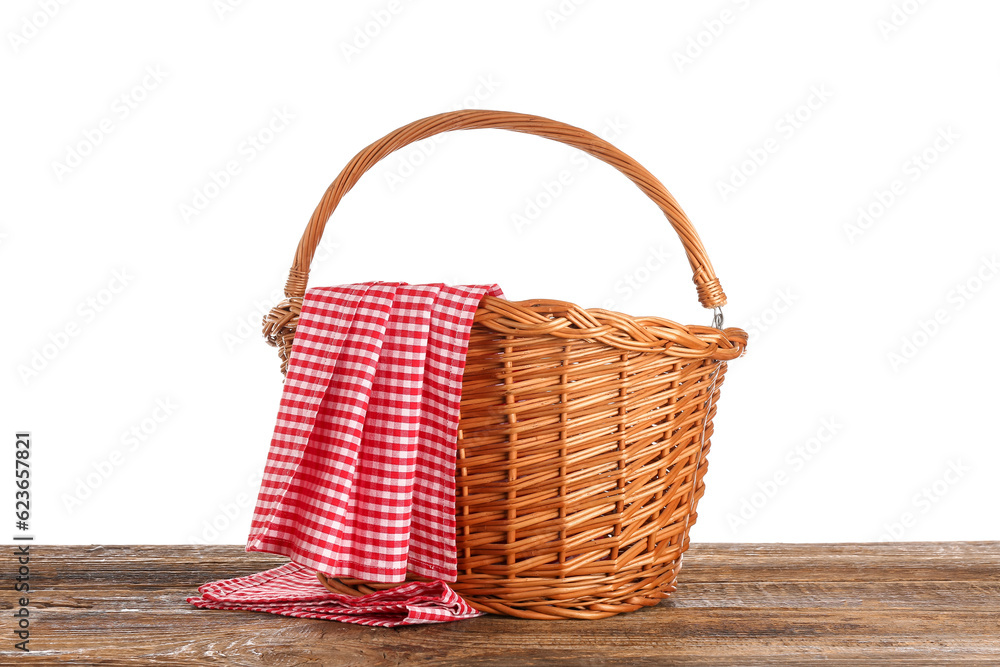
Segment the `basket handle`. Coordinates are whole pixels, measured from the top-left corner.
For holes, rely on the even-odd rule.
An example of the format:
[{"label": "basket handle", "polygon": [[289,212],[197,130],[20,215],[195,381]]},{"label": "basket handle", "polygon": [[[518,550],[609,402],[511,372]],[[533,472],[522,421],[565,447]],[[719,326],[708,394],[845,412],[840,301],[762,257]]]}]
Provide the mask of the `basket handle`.
[{"label": "basket handle", "polygon": [[311,217],[298,246],[285,288],[286,298],[300,298],[304,296],[312,260],[328,220],[342,198],[372,166],[398,149],[447,131],[470,129],[502,129],[536,135],[578,148],[616,168],[636,184],[664,213],[683,243],[693,275],[700,303],[706,308],[716,308],[726,304],[726,297],[698,235],[685,213],[660,181],[632,158],[605,140],[583,129],[539,116],[511,112],[483,110],[461,110],[439,114],[418,120],[394,131],[360,151],[343,169],[326,191]]}]

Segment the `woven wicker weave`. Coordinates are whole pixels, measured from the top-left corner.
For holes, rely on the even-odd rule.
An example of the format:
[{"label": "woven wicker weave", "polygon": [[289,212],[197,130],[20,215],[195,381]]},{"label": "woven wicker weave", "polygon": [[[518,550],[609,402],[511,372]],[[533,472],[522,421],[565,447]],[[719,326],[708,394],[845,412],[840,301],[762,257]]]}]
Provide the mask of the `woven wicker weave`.
[{"label": "woven wicker weave", "polygon": [[[655,604],[673,590],[704,485],[713,419],[727,363],[744,352],[747,336],[741,329],[682,325],[658,317],[638,317],[551,300],[509,301],[486,296],[476,314],[465,368],[457,458],[458,581],[452,587],[476,608],[486,612],[536,619],[601,618]],[[396,149],[448,130],[498,128],[538,135],[578,147],[622,171],[662,209],[684,244],[702,306],[717,309],[727,301],[693,226],[664,186],[630,157],[590,132],[541,117],[498,111],[459,111],[425,118],[400,128],[359,152],[334,181],[315,210],[298,247],[285,289],[286,299],[264,318],[264,337],[278,348],[285,372],[311,262],[331,212],[366,170]],[[360,595],[385,585],[321,577],[328,589]]]}]

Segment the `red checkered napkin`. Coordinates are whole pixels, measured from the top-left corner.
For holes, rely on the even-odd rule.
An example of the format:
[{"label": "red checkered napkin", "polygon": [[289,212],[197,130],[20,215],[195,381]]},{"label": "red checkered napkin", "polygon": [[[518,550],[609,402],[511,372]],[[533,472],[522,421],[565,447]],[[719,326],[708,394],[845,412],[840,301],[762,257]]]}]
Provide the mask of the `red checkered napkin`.
[{"label": "red checkered napkin", "polygon": [[504,297],[498,285],[475,285],[471,286],[442,286],[434,305],[428,339],[419,427],[419,442],[413,492],[413,504],[409,551],[409,570],[418,575],[450,581],[456,581],[455,461],[463,377],[472,324],[479,303],[484,296]]},{"label": "red checkered napkin", "polygon": [[369,283],[310,290],[306,293],[290,357],[284,391],[246,550],[284,554],[299,564],[333,576],[348,576],[376,582],[402,582],[408,572],[447,581],[455,581],[454,467],[462,376],[473,317],[479,301],[486,294],[503,297],[498,286],[407,285],[398,283]]},{"label": "red checkered napkin", "polygon": [[186,600],[198,608],[266,612],[286,616],[320,619],[387,627],[463,620],[481,615],[442,581],[414,582],[359,597],[331,593],[318,580],[314,570],[295,563],[288,563],[276,568],[247,576],[208,583],[199,588],[200,597],[191,597]]}]

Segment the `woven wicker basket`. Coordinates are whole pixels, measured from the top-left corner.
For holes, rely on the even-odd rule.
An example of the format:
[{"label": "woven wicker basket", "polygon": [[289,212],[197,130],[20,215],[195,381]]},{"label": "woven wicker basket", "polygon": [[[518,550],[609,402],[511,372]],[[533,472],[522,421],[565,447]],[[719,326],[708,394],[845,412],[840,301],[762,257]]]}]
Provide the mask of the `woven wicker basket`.
[{"label": "woven wicker basket", "polygon": [[[531,619],[599,619],[655,604],[673,592],[704,483],[712,424],[727,363],[745,350],[746,332],[736,328],[719,329],[725,296],[693,226],[665,187],[633,159],[592,133],[542,117],[506,112],[473,110],[440,114],[403,126],[358,153],[331,184],[312,216],[298,246],[285,289],[286,299],[264,318],[264,334],[270,344],[277,345],[285,372],[313,256],[333,209],[369,168],[397,149],[448,130],[498,128],[537,135],[572,145],[606,162],[625,174],[662,209],[684,245],[702,306],[716,309],[715,326],[685,326],[657,317],[638,317],[551,300],[513,301],[484,297],[476,314],[465,368],[457,453],[456,488],[458,579],[453,588],[478,610]],[[320,577],[330,590],[361,595],[386,585]]]}]

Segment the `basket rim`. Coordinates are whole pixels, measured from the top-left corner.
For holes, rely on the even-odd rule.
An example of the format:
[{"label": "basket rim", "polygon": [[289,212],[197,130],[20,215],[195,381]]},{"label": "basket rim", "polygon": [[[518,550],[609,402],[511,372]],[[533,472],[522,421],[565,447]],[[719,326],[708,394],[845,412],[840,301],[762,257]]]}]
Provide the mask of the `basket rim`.
[{"label": "basket rim", "polygon": [[493,332],[507,336],[528,337],[550,336],[570,340],[593,340],[622,350],[644,353],[662,353],[685,358],[727,361],[740,357],[745,351],[748,336],[744,330],[736,327],[721,329],[705,325],[683,325],[669,319],[657,316],[633,316],[617,311],[600,308],[584,308],[572,302],[548,299],[531,299],[512,301],[497,297],[484,296],[475,315],[475,322]]}]

